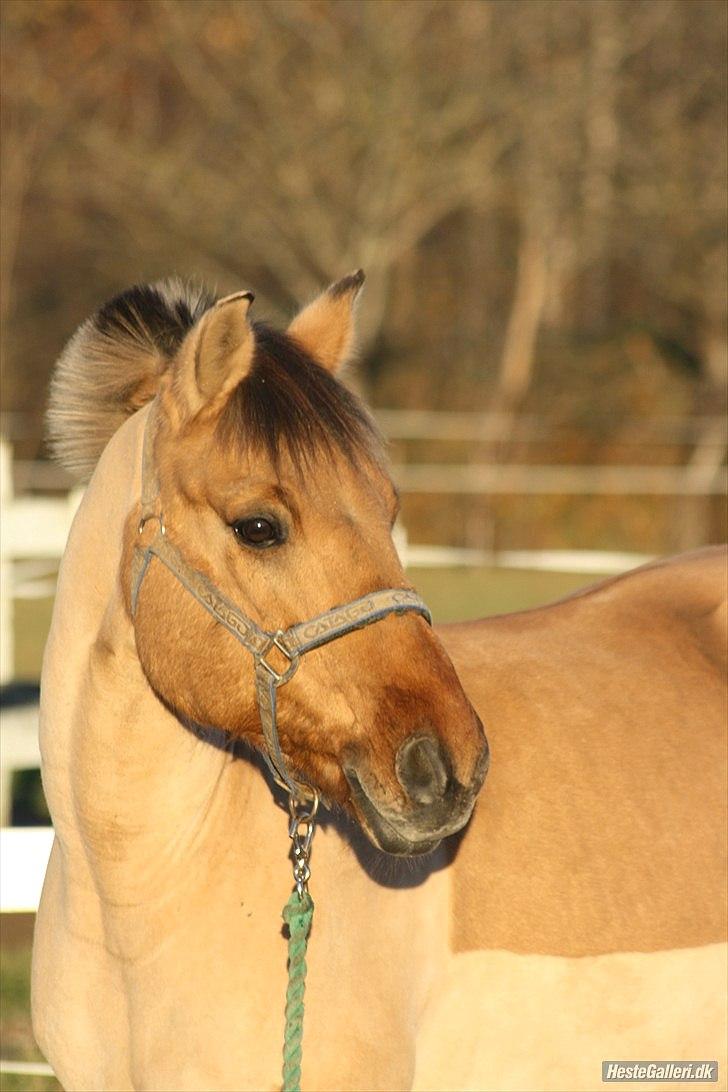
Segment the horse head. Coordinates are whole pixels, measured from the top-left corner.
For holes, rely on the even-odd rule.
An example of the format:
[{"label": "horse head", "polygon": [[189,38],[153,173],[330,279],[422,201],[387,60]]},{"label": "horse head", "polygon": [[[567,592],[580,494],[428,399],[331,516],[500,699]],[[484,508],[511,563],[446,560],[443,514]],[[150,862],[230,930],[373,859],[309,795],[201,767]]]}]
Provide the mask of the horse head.
[{"label": "horse head", "polygon": [[[360,401],[335,376],[350,355],[354,338],[354,304],[364,276],[358,273],[337,283],[301,311],[284,333],[250,320],[251,293],[238,293],[189,313],[168,350],[157,380],[150,458],[155,480],[152,498],[128,516],[121,581],[134,625],[138,656],[150,685],[176,714],[199,725],[216,727],[265,751],[250,655],[167,567],[151,558],[132,605],[135,557],[163,528],[166,541],[189,567],[262,630],[273,634],[382,589],[410,589],[390,535],[399,505],[374,424]],[[376,845],[393,854],[425,853],[467,822],[487,769],[487,743],[480,723],[436,634],[419,612],[388,613],[386,617],[309,652],[277,699],[277,732],[286,767],[327,799],[352,813]],[[105,338],[128,337],[121,299],[103,309]],[[182,306],[167,287],[157,298],[157,325],[174,312],[178,326]],[[283,674],[288,665],[273,645],[265,656]],[[139,296],[134,301],[134,321],[144,320],[150,303]]]}]

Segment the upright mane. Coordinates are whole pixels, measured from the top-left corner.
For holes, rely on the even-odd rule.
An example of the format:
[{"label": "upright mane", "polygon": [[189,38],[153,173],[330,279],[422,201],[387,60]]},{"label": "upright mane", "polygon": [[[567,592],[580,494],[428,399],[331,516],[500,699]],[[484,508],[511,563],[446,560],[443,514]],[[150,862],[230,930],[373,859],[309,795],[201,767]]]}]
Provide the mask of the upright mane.
[{"label": "upright mane", "polygon": [[[124,420],[152,399],[188,331],[216,301],[204,287],[190,287],[175,278],[152,285],[138,285],[117,296],[81,325],[59,357],[52,382],[47,417],[47,436],[54,457],[79,479],[89,478],[105,446]],[[295,338],[259,322],[254,324],[255,350],[251,370],[232,395],[218,423],[219,441],[244,449],[253,446],[263,449],[275,465],[283,448],[301,470],[318,452],[330,456],[336,449],[352,460],[363,457],[381,460],[381,441],[375,425],[361,401],[315,360]]]},{"label": "upright mane", "polygon": [[107,442],[126,419],[155,396],[161,377],[188,331],[215,302],[215,296],[203,287],[186,285],[175,277],[152,285],[136,285],[108,302],[82,324],[70,340],[57,362],[51,386],[47,419],[47,436],[53,456],[78,479],[90,477]]}]

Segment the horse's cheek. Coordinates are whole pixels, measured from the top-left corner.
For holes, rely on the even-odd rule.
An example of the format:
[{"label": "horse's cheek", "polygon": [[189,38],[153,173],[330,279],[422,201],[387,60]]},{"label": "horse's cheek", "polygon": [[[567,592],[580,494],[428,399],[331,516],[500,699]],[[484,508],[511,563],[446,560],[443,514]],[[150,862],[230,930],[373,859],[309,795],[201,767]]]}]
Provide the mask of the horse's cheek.
[{"label": "horse's cheek", "polygon": [[243,734],[248,724],[247,707],[252,701],[252,693],[242,684],[241,675],[245,664],[236,661],[242,658],[237,648],[230,649],[224,635],[204,618],[199,620],[189,616],[192,601],[180,596],[165,572],[146,576],[143,590],[139,597],[134,623],[137,652],[146,677],[159,697],[177,714],[196,723],[225,729]]}]

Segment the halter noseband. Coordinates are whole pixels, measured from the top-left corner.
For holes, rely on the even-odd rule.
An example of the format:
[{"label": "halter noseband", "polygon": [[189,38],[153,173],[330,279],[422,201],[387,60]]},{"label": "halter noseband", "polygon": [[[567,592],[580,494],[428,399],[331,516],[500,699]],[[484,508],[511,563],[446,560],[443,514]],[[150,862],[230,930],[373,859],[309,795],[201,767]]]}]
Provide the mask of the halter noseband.
[{"label": "halter noseband", "polygon": [[[316,790],[304,781],[293,777],[281,749],[277,724],[277,689],[292,679],[302,655],[344,635],[388,616],[413,611],[419,613],[431,624],[431,615],[426,605],[414,591],[398,588],[379,590],[283,630],[265,631],[219,591],[206,575],[190,566],[181,553],[168,539],[162,514],[158,509],[159,490],[153,460],[153,439],[156,414],[152,405],[145,429],[142,463],[142,489],[139,534],[150,519],[158,522],[157,534],[148,547],[135,547],[131,576],[131,613],[135,616],[142,584],[152,558],[156,557],[203,607],[253,655],[257,699],[262,731],[266,746],[263,755],[276,783],[287,791],[292,802],[314,801],[314,809],[319,800]],[[280,672],[266,659],[274,648],[288,661],[284,671]]]}]

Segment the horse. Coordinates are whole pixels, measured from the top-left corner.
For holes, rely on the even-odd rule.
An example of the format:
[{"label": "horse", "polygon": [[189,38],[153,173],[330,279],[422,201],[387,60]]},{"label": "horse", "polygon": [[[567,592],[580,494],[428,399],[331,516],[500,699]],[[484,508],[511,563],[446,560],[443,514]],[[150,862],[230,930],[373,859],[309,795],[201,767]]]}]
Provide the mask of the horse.
[{"label": "horse", "polygon": [[35,1038],[66,1090],[263,1090],[279,1088],[287,966],[281,907],[291,890],[286,802],[293,804],[293,830],[313,831],[312,801],[322,801],[305,876],[317,907],[309,943],[301,1087],[318,1090],[583,1090],[601,1088],[603,1060],[725,1058],[725,551],[712,547],[615,577],[545,608],[434,628],[403,571],[390,534],[399,507],[379,436],[366,409],[337,376],[354,350],[356,301],[364,277],[358,272],[334,284],[300,311],[284,332],[250,318],[251,292],[222,298],[174,280],[129,289],[84,322],[59,358],[50,394],[49,431],[58,459],[89,483],[69,536],[43,665],[40,731],[43,783],[56,832],[33,938],[32,1003]]}]

